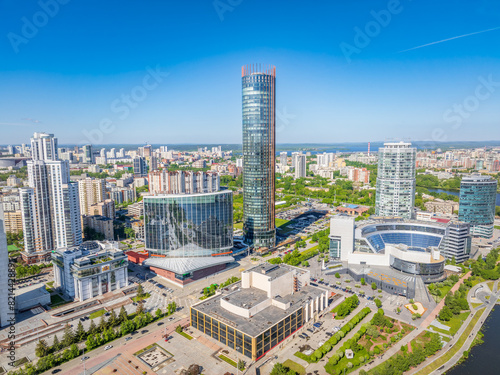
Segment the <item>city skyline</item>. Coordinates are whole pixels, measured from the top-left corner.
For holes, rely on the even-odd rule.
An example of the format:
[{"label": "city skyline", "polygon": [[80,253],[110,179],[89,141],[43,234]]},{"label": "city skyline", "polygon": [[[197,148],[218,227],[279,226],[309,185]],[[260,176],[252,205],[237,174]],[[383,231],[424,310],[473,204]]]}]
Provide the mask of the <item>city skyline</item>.
[{"label": "city skyline", "polygon": [[[249,62],[268,62],[278,67],[279,77],[277,97],[277,143],[382,141],[388,137],[440,141],[481,140],[494,138],[498,121],[495,110],[500,76],[498,67],[499,51],[492,47],[499,33],[498,4],[486,1],[473,5],[465,2],[451,9],[444,4],[397,2],[363,2],[355,4],[322,4],[311,7],[292,2],[286,5],[265,3],[267,12],[259,12],[262,2],[243,2],[220,9],[210,2],[187,9],[187,4],[151,4],[140,8],[125,4],[118,10],[111,4],[100,4],[102,12],[93,15],[93,29],[87,29],[81,23],[93,8],[69,2],[48,13],[36,3],[20,7],[8,0],[1,3],[7,16],[2,28],[5,36],[0,46],[4,58],[0,64],[0,76],[4,83],[0,93],[6,99],[0,127],[6,143],[20,143],[36,130],[57,133],[63,143],[90,144],[125,143],[156,140],[167,143],[241,143],[238,82],[239,66]],[[28,34],[27,25],[40,10],[47,13],[47,23]],[[110,11],[122,23],[137,26],[120,28],[120,35],[108,27]],[[270,26],[265,31],[239,27],[252,19]],[[127,104],[122,95],[134,96],[138,100]],[[71,38],[61,31],[68,28],[73,32]],[[427,28],[420,28],[425,19]],[[440,15],[446,11],[446,20]]]}]

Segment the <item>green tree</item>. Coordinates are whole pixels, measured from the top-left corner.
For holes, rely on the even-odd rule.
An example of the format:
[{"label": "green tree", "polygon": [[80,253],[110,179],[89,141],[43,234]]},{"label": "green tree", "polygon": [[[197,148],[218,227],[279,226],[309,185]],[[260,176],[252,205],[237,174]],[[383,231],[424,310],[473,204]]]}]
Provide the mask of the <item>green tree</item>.
[{"label": "green tree", "polygon": [[108,324],[111,328],[112,327],[116,326],[119,322],[118,318],[114,309],[112,309],[110,313],[110,315],[108,319]]},{"label": "green tree", "polygon": [[244,361],[240,359],[238,362],[237,368],[238,366],[239,371],[243,371],[245,368],[245,363]]},{"label": "green tree", "polygon": [[341,277],[339,273],[337,273],[339,272],[335,273],[335,277],[338,279]]},{"label": "green tree", "polygon": [[273,368],[270,374],[271,375],[297,375],[297,373],[280,363],[276,363]]},{"label": "green tree", "polygon": [[88,331],[89,334],[96,334],[98,330],[96,325],[93,319],[91,319],[90,325]]},{"label": "green tree", "polygon": [[44,339],[40,339],[37,344],[35,350],[35,354],[40,358],[45,357],[49,352],[49,347],[47,343]]},{"label": "green tree", "polygon": [[98,331],[103,332],[106,330],[107,326],[108,326],[104,315],[101,315],[100,322],[99,321]]},{"label": "green tree", "polygon": [[366,285],[366,283],[365,278],[361,278],[360,281],[361,285]]},{"label": "green tree", "polygon": [[374,292],[377,288],[377,286],[375,282],[372,282],[371,285],[372,290],[374,290]]},{"label": "green tree", "polygon": [[163,314],[160,308],[158,308],[155,313],[155,314],[158,319],[161,318],[161,317]]},{"label": "green tree", "polygon": [[66,324],[64,330],[62,342],[63,347],[68,347],[74,342],[75,338],[75,336],[71,327],[69,324]]},{"label": "green tree", "polygon": [[125,306],[122,306],[119,313],[118,320],[120,324],[128,319],[128,315],[124,307]]},{"label": "green tree", "polygon": [[81,341],[85,339],[86,335],[86,332],[81,321],[79,321],[75,334],[75,336],[77,341]]},{"label": "green tree", "polygon": [[137,295],[138,299],[140,299],[144,297],[144,291],[141,283],[139,283],[137,289]]},{"label": "green tree", "polygon": [[70,346],[71,358],[75,358],[79,356],[80,352],[77,345],[75,344],[73,344]]},{"label": "green tree", "polygon": [[54,335],[54,336],[52,347],[52,351],[54,352],[58,352],[56,351],[60,350],[61,345],[59,340],[57,336],[58,335]]}]

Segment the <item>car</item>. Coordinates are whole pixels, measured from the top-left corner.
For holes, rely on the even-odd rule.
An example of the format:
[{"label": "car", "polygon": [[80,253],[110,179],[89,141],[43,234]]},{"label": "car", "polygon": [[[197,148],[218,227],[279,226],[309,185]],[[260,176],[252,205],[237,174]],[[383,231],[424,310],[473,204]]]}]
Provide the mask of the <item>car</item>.
[{"label": "car", "polygon": [[106,345],[108,346],[105,346],[104,350],[108,350],[112,348],[114,346],[110,345]]},{"label": "car", "polygon": [[164,324],[163,322],[160,322],[156,325],[160,326]]},{"label": "car", "polygon": [[166,293],[162,293],[162,296],[166,297],[168,295]]},{"label": "car", "polygon": [[130,336],[128,337],[127,338],[126,336],[125,341],[128,341],[134,338]]},{"label": "car", "polygon": [[84,361],[90,359],[90,357],[86,356],[85,356],[81,358],[81,361]]},{"label": "car", "polygon": [[85,317],[81,317],[83,318],[80,318],[80,321],[85,321]]},{"label": "car", "polygon": [[104,315],[107,317],[108,316],[110,316],[110,312],[106,312]]},{"label": "car", "polygon": [[148,333],[150,331],[146,330],[142,330],[141,333],[142,334]]},{"label": "car", "polygon": [[174,320],[174,319],[175,318],[171,317],[167,320],[171,321]]},{"label": "car", "polygon": [[63,370],[59,369],[54,369],[51,373],[51,374],[55,374],[60,372]]}]

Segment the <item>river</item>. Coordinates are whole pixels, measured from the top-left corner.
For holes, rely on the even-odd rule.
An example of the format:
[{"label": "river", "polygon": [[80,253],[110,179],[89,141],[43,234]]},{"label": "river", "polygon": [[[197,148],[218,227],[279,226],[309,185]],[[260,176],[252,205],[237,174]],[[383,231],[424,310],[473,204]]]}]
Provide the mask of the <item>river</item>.
[{"label": "river", "polygon": [[478,374],[487,375],[500,373],[496,356],[498,355],[500,346],[500,335],[497,333],[500,332],[500,308],[497,306],[490,314],[483,325],[484,343],[474,347],[470,351],[468,359],[461,364],[455,367],[446,373],[446,375],[467,375]]},{"label": "river", "polygon": [[[459,196],[459,191],[447,190],[442,189],[428,188],[428,189],[430,192],[445,193],[452,195]],[[500,193],[497,193],[496,198],[496,206],[500,206]]]}]

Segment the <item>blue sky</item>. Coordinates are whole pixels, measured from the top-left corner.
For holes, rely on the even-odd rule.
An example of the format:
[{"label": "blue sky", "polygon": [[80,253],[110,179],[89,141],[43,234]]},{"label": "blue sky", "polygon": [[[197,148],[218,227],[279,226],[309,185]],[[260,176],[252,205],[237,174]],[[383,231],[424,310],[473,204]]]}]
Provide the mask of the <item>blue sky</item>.
[{"label": "blue sky", "polygon": [[[363,1],[326,1],[196,0],[186,1],[148,0],[97,1],[91,0],[48,0],[34,1],[0,0],[0,144],[28,142],[33,131],[55,132],[61,143],[241,143],[241,66],[250,63],[274,64],[277,68],[277,143],[315,142],[319,143],[381,141],[393,138],[420,140],[500,140],[500,28],[500,2],[492,0],[460,0],[449,2],[419,0]],[[399,53],[415,47],[488,29],[493,30]],[[359,30],[367,36],[359,37]]]}]

